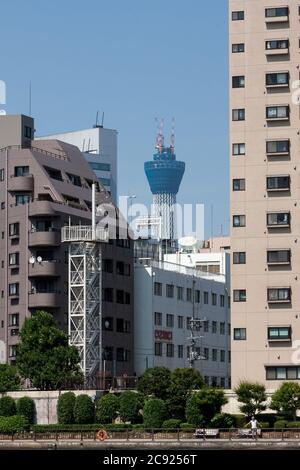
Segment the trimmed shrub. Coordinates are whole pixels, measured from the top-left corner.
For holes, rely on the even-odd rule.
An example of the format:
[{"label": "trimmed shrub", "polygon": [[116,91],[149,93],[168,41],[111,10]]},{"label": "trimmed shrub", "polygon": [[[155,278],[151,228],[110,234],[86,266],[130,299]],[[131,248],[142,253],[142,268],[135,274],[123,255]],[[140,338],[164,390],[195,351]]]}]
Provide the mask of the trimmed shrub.
[{"label": "trimmed shrub", "polygon": [[74,423],[74,410],[76,399],[76,395],[72,392],[67,392],[60,395],[58,400],[57,407],[58,423],[61,424],[70,424]]},{"label": "trimmed shrub", "polygon": [[212,419],[210,424],[212,428],[233,428],[235,425],[235,417],[227,413],[218,413]]},{"label": "trimmed shrub", "polygon": [[165,402],[163,400],[156,398],[151,398],[145,402],[143,412],[144,422],[145,428],[161,428],[162,424],[166,417],[167,411]]},{"label": "trimmed shrub", "polygon": [[58,431],[56,432],[72,431],[76,432],[87,431],[95,432],[101,429],[113,431],[124,431],[132,429],[132,425],[120,424],[105,424],[95,423],[93,424],[62,424],[40,425],[35,425],[31,426],[31,430],[38,432],[53,432]]},{"label": "trimmed shrub", "polygon": [[270,428],[270,424],[269,422],[265,422],[260,420],[258,421],[260,426],[262,429],[266,429]]},{"label": "trimmed shrub", "polygon": [[16,404],[13,398],[9,396],[5,396],[1,398],[0,399],[0,416],[7,417],[16,415]]},{"label": "trimmed shrub", "polygon": [[288,422],[286,426],[288,428],[300,428],[300,421],[290,421],[292,422]]},{"label": "trimmed shrub", "polygon": [[135,422],[141,421],[141,416],[139,413],[140,409],[142,409],[143,405],[143,399],[142,394],[131,391],[124,391],[120,396],[119,401],[119,405],[120,417],[123,421],[128,422],[137,423]]},{"label": "trimmed shrub", "polygon": [[25,417],[24,416],[20,416],[14,415],[15,416],[0,417],[0,433],[9,433],[20,432],[25,430],[28,429],[28,423]]},{"label": "trimmed shrub", "polygon": [[192,430],[196,429],[194,428],[196,427],[192,424],[188,423],[181,423],[180,426],[181,429]]},{"label": "trimmed shrub", "polygon": [[74,413],[74,417],[75,423],[80,424],[90,424],[94,423],[95,415],[95,409],[94,404],[92,400],[89,396],[85,394],[82,394],[77,396],[75,400]]},{"label": "trimmed shrub", "polygon": [[110,394],[106,394],[99,399],[96,404],[96,418],[99,422],[104,423],[111,423],[117,417],[120,405],[119,399],[116,395]]},{"label": "trimmed shrub", "polygon": [[191,423],[197,427],[203,427],[208,426],[212,419],[215,415],[221,412],[222,405],[226,404],[227,400],[224,395],[224,391],[222,389],[210,388],[204,388],[190,395],[186,403],[186,417],[187,421]]},{"label": "trimmed shrub", "polygon": [[278,429],[285,428],[288,423],[288,421],[286,420],[281,419],[281,420],[276,421],[274,424],[274,428]]},{"label": "trimmed shrub", "polygon": [[135,429],[144,429],[144,424],[140,423],[138,424],[133,424],[132,427],[133,431]]},{"label": "trimmed shrub", "polygon": [[162,428],[170,430],[179,429],[181,424],[181,420],[177,419],[171,419],[164,421],[162,424]]},{"label": "trimmed shrub", "polygon": [[29,424],[33,424],[35,419],[35,412],[36,412],[35,408],[35,404],[33,399],[29,397],[21,397],[17,402],[16,406],[17,410],[17,415],[25,417]]}]

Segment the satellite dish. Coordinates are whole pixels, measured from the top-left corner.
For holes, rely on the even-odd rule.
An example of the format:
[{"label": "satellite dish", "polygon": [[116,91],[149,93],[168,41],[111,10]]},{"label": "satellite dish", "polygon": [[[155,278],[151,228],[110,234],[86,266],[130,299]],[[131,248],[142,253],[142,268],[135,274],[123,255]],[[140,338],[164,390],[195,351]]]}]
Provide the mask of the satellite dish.
[{"label": "satellite dish", "polygon": [[186,236],[188,237],[183,237],[178,240],[179,245],[183,247],[192,247],[196,245],[197,243],[197,239],[195,237],[191,236]]},{"label": "satellite dish", "polygon": [[37,257],[37,262],[40,263],[42,262],[42,257],[40,256]]},{"label": "satellite dish", "polygon": [[29,262],[30,264],[34,264],[35,262],[35,257],[31,256],[33,257],[30,257]]}]

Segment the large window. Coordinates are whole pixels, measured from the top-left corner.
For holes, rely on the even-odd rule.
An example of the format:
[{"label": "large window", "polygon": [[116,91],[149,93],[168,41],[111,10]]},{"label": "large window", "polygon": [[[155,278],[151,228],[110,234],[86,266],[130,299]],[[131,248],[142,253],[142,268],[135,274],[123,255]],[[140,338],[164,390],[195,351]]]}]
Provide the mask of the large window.
[{"label": "large window", "polygon": [[245,179],[233,179],[233,191],[245,191]]},{"label": "large window", "polygon": [[289,40],[287,39],[284,40],[272,40],[266,41],[266,50],[287,49],[289,48]]},{"label": "large window", "polygon": [[285,154],[289,154],[290,148],[290,143],[289,138],[285,140],[267,141],[266,144],[266,153],[269,154],[274,154],[274,155],[278,154],[280,155]]},{"label": "large window", "polygon": [[213,348],[212,351],[212,361],[214,361],[214,362],[218,360],[218,350]]},{"label": "large window", "polygon": [[9,326],[19,326],[19,313],[13,313],[15,314],[10,314],[9,317]]},{"label": "large window", "polygon": [[246,264],[246,252],[233,252],[233,264]]},{"label": "large window", "polygon": [[243,43],[235,43],[237,44],[232,44],[232,53],[243,53],[245,50],[245,44]]},{"label": "large window", "polygon": [[291,253],[290,249],[278,250],[279,249],[275,250],[268,250],[267,253],[267,263],[272,265],[273,264],[290,264],[291,257]]},{"label": "large window", "polygon": [[246,290],[244,289],[236,289],[238,290],[233,290],[233,301],[236,302],[246,302]]},{"label": "large window", "polygon": [[154,315],[154,322],[156,326],[162,326],[162,313],[160,312],[155,312]]},{"label": "large window", "polygon": [[174,327],[174,315],[172,314],[166,314],[166,326],[169,327]]},{"label": "large window", "polygon": [[244,88],[245,86],[245,76],[233,76],[232,79],[232,88]]},{"label": "large window", "polygon": [[29,174],[29,166],[16,166],[14,169],[14,176],[17,177],[21,176],[25,176]]},{"label": "large window", "polygon": [[277,213],[268,213],[267,216],[267,226],[270,227],[276,227],[280,226],[285,227],[289,227],[290,225],[290,213],[288,212],[281,212]]},{"label": "large window", "polygon": [[131,329],[131,325],[130,321],[125,320],[122,318],[117,318],[116,321],[116,330],[117,332],[126,333],[130,333]]},{"label": "large window", "polygon": [[61,181],[63,180],[61,171],[54,168],[44,166],[44,167],[48,174],[50,178]]},{"label": "large window", "polygon": [[9,256],[9,266],[14,266],[19,265],[19,253],[17,252],[15,253],[10,253]]},{"label": "large window", "polygon": [[70,181],[73,185],[78,186],[80,187],[81,185],[81,180],[80,176],[69,173],[66,173]]},{"label": "large window", "polygon": [[269,380],[299,380],[300,378],[300,367],[299,367],[292,365],[290,366],[267,366],[266,369],[266,379]]},{"label": "large window", "polygon": [[169,298],[173,298],[174,296],[174,285],[168,284],[166,284],[166,296]]},{"label": "large window", "polygon": [[245,155],[245,143],[234,143],[232,147],[232,154],[235,155]]},{"label": "large window", "polygon": [[239,109],[233,109],[232,112],[232,120],[235,121],[244,121],[245,119],[245,109],[241,109],[243,108]]},{"label": "large window", "polygon": [[269,303],[290,303],[291,301],[291,289],[292,288],[289,287],[285,288],[268,288],[267,293],[267,298]]},{"label": "large window", "polygon": [[130,359],[130,351],[126,349],[122,348],[117,348],[117,361],[120,362],[128,362]]},{"label": "large window", "polygon": [[161,296],[162,296],[162,283],[158,282],[154,282],[154,295]]},{"label": "large window", "polygon": [[174,357],[174,344],[168,343],[166,345],[166,356],[169,357]]},{"label": "large window", "polygon": [[274,8],[266,8],[265,11],[265,16],[266,18],[270,18],[287,17],[289,14],[289,8],[287,7],[278,7]]},{"label": "large window", "polygon": [[162,343],[156,342],[155,345],[155,356],[162,356]]},{"label": "large window", "polygon": [[106,163],[90,162],[89,163],[89,164],[93,170],[104,171],[110,171],[110,164]]},{"label": "large window", "polygon": [[266,85],[267,87],[278,86],[287,86],[289,83],[289,73],[287,72],[282,72],[278,73],[267,73],[266,76]]},{"label": "large window", "polygon": [[16,223],[9,224],[9,236],[19,236],[19,229],[20,225],[18,222]]},{"label": "large window", "polygon": [[19,294],[19,283],[13,283],[9,284],[9,296],[18,296]]},{"label": "large window", "polygon": [[244,11],[233,11],[232,14],[232,21],[243,20],[244,20],[245,14],[244,16]]},{"label": "large window", "polygon": [[285,120],[289,118],[289,107],[288,105],[286,106],[272,106],[266,107],[266,118],[269,120],[277,119],[278,120]]},{"label": "large window", "polygon": [[291,340],[291,327],[289,326],[287,327],[268,327],[268,340],[272,341],[272,340],[276,341],[274,340]]},{"label": "large window", "polygon": [[246,328],[234,328],[234,340],[246,340]]},{"label": "large window", "polygon": [[26,204],[30,202],[30,196],[27,194],[17,194],[15,197],[15,204],[18,205],[22,205]]},{"label": "large window", "polygon": [[246,225],[246,216],[244,215],[234,215],[233,218],[233,227],[245,227]]},{"label": "large window", "polygon": [[179,300],[183,300],[183,287],[177,286],[177,299]]},{"label": "large window", "polygon": [[290,176],[273,176],[271,177],[267,177],[267,182],[266,180],[267,185],[267,189],[268,191],[275,190],[289,190],[290,188]]}]

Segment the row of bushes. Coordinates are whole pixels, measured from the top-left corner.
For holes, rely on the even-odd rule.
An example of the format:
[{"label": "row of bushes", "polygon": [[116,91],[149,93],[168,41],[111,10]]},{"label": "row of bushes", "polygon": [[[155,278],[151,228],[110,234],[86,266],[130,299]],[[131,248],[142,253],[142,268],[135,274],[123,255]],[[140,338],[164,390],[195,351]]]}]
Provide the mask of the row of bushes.
[{"label": "row of bushes", "polygon": [[13,417],[16,415],[25,417],[26,421],[30,424],[34,423],[35,415],[35,406],[34,402],[31,398],[27,397],[22,397],[16,401],[12,397],[8,396],[0,397],[0,417]]}]

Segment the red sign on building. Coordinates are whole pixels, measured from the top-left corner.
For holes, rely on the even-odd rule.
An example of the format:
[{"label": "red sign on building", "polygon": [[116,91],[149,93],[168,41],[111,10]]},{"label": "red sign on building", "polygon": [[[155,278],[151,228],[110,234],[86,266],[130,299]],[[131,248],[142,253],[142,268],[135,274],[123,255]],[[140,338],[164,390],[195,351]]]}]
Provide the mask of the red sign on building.
[{"label": "red sign on building", "polygon": [[171,331],[159,330],[155,330],[155,339],[164,340],[168,340],[168,341],[172,340],[172,333]]}]

